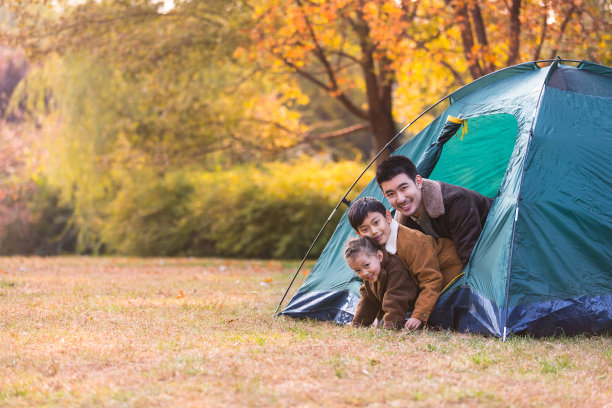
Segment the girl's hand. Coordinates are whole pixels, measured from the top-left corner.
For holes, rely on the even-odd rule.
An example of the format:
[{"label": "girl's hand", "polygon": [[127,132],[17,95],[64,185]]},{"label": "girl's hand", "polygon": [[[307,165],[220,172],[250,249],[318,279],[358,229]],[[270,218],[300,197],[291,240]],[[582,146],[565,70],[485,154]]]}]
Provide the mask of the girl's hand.
[{"label": "girl's hand", "polygon": [[421,325],[422,323],[419,319],[410,317],[405,324],[405,329],[408,330],[414,330],[418,329]]}]

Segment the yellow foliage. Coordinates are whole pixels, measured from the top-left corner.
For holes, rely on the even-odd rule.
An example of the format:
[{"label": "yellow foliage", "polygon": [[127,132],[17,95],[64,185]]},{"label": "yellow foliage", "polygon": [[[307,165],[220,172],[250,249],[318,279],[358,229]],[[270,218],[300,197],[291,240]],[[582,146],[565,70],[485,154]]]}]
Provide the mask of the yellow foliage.
[{"label": "yellow foliage", "polygon": [[[362,170],[363,164],[356,162],[324,162],[308,157],[303,157],[291,163],[281,162],[272,162],[259,165],[252,164],[223,171],[200,173],[192,173],[191,178],[194,188],[194,196],[197,197],[190,212],[195,218],[189,225],[200,225],[202,240],[210,239],[218,252],[235,256],[280,257],[301,257],[332,210]],[[374,175],[370,170],[355,188],[354,196],[364,187]],[[320,245],[313,255],[322,250]]]}]

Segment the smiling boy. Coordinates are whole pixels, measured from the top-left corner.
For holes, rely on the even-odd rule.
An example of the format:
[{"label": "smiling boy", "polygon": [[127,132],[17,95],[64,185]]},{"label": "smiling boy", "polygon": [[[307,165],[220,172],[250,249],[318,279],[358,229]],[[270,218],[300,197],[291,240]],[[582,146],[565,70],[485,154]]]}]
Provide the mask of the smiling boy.
[{"label": "smiling boy", "polygon": [[362,197],[354,202],[349,209],[348,214],[349,222],[358,235],[368,238],[378,245],[383,246],[389,254],[396,255],[415,278],[420,289],[420,293],[416,299],[413,313],[404,326],[408,329],[416,329],[426,323],[435,306],[441,291],[461,273],[462,266],[451,241],[443,238],[439,239],[426,235],[419,231],[407,228],[393,220],[390,213],[380,201],[371,197]]},{"label": "smiling boy", "polygon": [[467,265],[472,251],[482,231],[493,200],[466,188],[437,181],[425,179],[420,176],[413,162],[405,156],[398,155],[389,157],[376,170],[376,180],[383,193],[390,203],[396,210],[395,219],[401,224],[437,238],[447,238],[452,240],[463,266]]}]

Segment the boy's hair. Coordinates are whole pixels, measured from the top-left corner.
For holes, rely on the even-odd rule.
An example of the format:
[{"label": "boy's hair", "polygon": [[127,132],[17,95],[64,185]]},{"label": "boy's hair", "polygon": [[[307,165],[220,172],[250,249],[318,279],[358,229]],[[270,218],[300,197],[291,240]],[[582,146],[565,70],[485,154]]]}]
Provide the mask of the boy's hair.
[{"label": "boy's hair", "polygon": [[400,155],[391,156],[382,162],[378,167],[376,171],[376,180],[379,186],[384,182],[390,180],[400,174],[406,174],[411,180],[416,181],[416,177],[418,174],[415,164],[408,157]]},{"label": "boy's hair", "polygon": [[348,214],[348,219],[350,224],[356,232],[367,216],[368,213],[373,212],[378,212],[385,216],[386,216],[387,209],[385,208],[384,204],[375,198],[371,197],[363,197],[358,199],[353,203],[349,209]]},{"label": "boy's hair", "polygon": [[374,243],[370,240],[364,237],[357,236],[352,238],[348,240],[344,253],[344,258],[348,261],[355,258],[359,253],[364,252],[370,255],[376,255],[380,248]]}]

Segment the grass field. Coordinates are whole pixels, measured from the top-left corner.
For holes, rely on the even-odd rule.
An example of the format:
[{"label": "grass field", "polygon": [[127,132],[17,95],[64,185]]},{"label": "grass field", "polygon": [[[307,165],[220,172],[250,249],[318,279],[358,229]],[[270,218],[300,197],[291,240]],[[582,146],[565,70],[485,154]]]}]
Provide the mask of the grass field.
[{"label": "grass field", "polygon": [[612,337],[585,337],[537,339],[515,337],[504,343],[491,337],[429,330],[412,333],[343,327],[328,323],[271,317],[297,265],[293,263],[196,259],[85,258],[14,258],[0,258],[0,407],[54,406],[151,407],[279,406],[284,407],[436,407],[440,406],[527,407],[612,407]]}]

